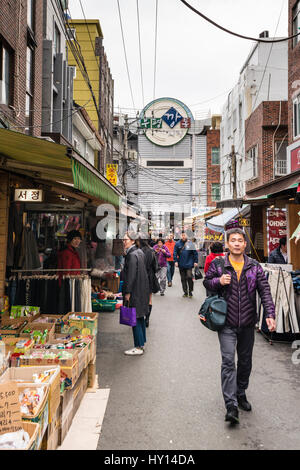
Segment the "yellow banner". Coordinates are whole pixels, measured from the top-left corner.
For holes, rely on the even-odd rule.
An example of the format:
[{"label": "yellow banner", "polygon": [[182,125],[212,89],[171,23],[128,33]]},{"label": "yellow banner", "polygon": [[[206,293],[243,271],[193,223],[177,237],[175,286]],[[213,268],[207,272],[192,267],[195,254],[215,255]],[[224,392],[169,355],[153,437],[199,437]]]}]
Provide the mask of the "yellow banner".
[{"label": "yellow banner", "polygon": [[106,167],[106,178],[115,186],[117,186],[118,178],[117,171],[118,173],[118,165],[116,164],[107,164]]}]

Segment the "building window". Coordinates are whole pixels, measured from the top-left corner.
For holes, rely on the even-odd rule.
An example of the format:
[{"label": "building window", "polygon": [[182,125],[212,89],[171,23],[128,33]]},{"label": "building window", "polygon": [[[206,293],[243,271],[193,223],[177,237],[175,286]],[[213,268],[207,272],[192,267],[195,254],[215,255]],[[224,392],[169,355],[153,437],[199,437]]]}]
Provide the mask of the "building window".
[{"label": "building window", "polygon": [[35,0],[27,0],[27,24],[30,28],[33,32],[34,30],[34,8]]},{"label": "building window", "polygon": [[252,179],[257,177],[258,173],[257,164],[258,151],[258,147],[257,145],[253,147],[247,152],[247,153],[249,173],[249,179]]},{"label": "building window", "polygon": [[55,23],[54,30],[54,41],[53,39],[54,45],[54,52],[55,54],[59,54],[61,50],[61,41],[60,32],[56,24]]},{"label": "building window", "polygon": [[33,51],[31,47],[27,46],[26,72],[26,98],[25,117],[25,121],[26,133],[31,134],[30,127],[32,124],[32,111],[33,105],[32,107],[33,99]]},{"label": "building window", "polygon": [[1,60],[0,67],[0,103],[7,105],[11,104],[11,83],[10,79],[11,65],[11,55],[8,49],[0,43],[0,56]]},{"label": "building window", "polygon": [[70,28],[68,33],[69,39],[70,40],[76,40],[76,29],[74,28]]},{"label": "building window", "polygon": [[[292,13],[293,21],[293,35],[300,33],[300,1],[298,1],[293,9]],[[300,40],[300,36],[296,36],[298,37],[293,38],[293,47],[295,47],[298,43]]]},{"label": "building window", "polygon": [[212,183],[211,188],[211,197],[212,201],[219,201],[221,197],[220,192],[220,183]]},{"label": "building window", "polygon": [[275,142],[275,176],[283,176],[287,174],[287,151],[288,143],[286,140],[282,141]]},{"label": "building window", "polygon": [[300,134],[300,96],[299,94],[295,100],[294,99],[293,106],[293,128],[294,138],[298,137]]},{"label": "building window", "polygon": [[213,147],[212,150],[212,165],[219,165],[220,163],[220,148],[218,147]]}]

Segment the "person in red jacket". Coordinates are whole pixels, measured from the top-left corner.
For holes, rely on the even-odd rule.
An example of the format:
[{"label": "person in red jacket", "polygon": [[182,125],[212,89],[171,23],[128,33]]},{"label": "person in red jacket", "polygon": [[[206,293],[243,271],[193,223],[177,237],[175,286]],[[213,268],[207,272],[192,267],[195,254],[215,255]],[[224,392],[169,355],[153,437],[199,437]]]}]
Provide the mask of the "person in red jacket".
[{"label": "person in red jacket", "polygon": [[204,269],[205,274],[208,270],[212,261],[216,258],[220,256],[224,256],[223,247],[223,245],[219,242],[214,242],[210,247],[211,254],[206,257],[206,259]]},{"label": "person in red jacket", "polygon": [[173,233],[170,233],[168,239],[165,243],[165,245],[168,249],[171,255],[171,257],[167,259],[167,272],[168,286],[171,287],[172,285],[172,280],[174,275],[175,267],[175,263],[173,253],[174,255],[175,242]]},{"label": "person in red jacket", "polygon": [[71,230],[67,235],[67,247],[63,250],[59,252],[58,257],[58,271],[61,269],[66,270],[70,269],[70,271],[64,271],[58,274],[64,275],[68,274],[73,275],[79,275],[81,271],[76,271],[76,269],[80,270],[81,266],[80,258],[77,249],[81,243],[82,239],[80,232],[76,230]]}]

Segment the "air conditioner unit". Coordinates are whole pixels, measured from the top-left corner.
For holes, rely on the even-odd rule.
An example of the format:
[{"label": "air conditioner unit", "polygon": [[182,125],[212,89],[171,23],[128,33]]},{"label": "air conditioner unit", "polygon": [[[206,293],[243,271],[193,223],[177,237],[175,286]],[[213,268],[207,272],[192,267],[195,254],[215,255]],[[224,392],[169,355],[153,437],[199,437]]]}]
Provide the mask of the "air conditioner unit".
[{"label": "air conditioner unit", "polygon": [[133,150],[129,150],[128,153],[128,159],[131,160],[136,160],[137,158],[137,151]]}]

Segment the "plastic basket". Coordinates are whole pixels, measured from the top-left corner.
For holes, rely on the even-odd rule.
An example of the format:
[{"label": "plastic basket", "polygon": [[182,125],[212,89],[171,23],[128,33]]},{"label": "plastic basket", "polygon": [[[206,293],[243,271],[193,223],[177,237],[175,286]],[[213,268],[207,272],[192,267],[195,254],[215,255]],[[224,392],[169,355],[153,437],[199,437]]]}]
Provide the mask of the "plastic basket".
[{"label": "plastic basket", "polygon": [[115,307],[117,303],[117,301],[115,300],[103,300],[97,299],[99,300],[93,300],[92,303],[92,308],[93,312],[106,311],[112,312],[115,311]]}]

